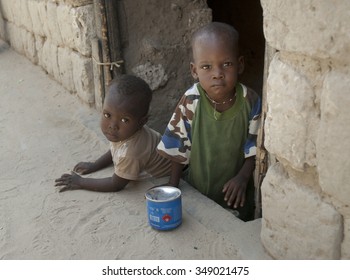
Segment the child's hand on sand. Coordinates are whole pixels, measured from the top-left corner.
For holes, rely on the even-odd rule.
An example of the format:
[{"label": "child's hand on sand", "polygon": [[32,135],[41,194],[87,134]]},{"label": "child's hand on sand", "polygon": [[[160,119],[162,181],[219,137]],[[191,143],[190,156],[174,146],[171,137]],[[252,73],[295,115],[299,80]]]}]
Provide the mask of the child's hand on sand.
[{"label": "child's hand on sand", "polygon": [[225,195],[224,200],[226,201],[229,208],[234,208],[243,207],[245,203],[246,197],[246,192],[247,182],[240,177],[241,176],[236,176],[230,180],[224,185],[223,192]]},{"label": "child's hand on sand", "polygon": [[80,189],[79,181],[81,177],[74,171],[73,170],[71,174],[64,174],[59,178],[55,180],[55,185],[56,187],[63,186],[65,186],[59,189],[59,192],[63,192],[69,190],[75,190]]},{"label": "child's hand on sand", "polygon": [[95,171],[96,171],[95,164],[92,162],[79,162],[73,169],[73,171],[79,174],[83,174],[82,175],[91,173]]}]

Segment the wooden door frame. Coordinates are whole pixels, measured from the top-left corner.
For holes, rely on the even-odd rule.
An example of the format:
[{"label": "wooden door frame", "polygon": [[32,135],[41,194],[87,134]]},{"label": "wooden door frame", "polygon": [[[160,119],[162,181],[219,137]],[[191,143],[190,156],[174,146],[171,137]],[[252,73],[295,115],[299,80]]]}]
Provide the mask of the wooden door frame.
[{"label": "wooden door frame", "polygon": [[116,76],[125,72],[122,56],[121,47],[121,37],[119,19],[119,1],[101,0],[93,0],[94,8],[94,21],[96,29],[96,37],[92,41],[92,48],[93,70],[95,89],[95,106],[97,110],[101,111],[102,107],[109,83]]},{"label": "wooden door frame", "polygon": [[259,131],[257,141],[256,167],[254,172],[255,192],[255,201],[256,203],[255,218],[261,218],[262,216],[261,186],[267,172],[267,170],[272,161],[274,160],[265,148],[264,144],[265,134],[265,122],[267,110],[267,80],[269,73],[269,67],[272,60],[277,50],[273,48],[266,43],[265,44],[264,72],[263,77],[262,102],[261,125]]}]

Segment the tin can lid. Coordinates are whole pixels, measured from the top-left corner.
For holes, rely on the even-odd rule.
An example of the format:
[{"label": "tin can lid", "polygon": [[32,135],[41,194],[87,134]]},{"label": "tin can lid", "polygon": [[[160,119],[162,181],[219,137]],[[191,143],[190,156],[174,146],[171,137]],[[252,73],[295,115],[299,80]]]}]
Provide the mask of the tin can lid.
[{"label": "tin can lid", "polygon": [[147,199],[152,201],[159,202],[164,202],[173,200],[181,196],[181,192],[178,188],[171,186],[157,186],[159,187],[154,187],[148,190],[145,195]]}]

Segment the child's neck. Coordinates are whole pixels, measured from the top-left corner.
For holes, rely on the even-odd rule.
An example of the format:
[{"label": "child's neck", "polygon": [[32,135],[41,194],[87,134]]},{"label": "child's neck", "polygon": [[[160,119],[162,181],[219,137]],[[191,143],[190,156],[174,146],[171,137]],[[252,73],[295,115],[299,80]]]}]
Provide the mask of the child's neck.
[{"label": "child's neck", "polygon": [[219,112],[223,112],[227,110],[233,106],[236,100],[236,90],[233,95],[228,99],[224,101],[220,102],[218,102],[210,98],[208,94],[205,91],[205,94],[207,98],[210,102],[210,103],[214,109],[215,110]]}]

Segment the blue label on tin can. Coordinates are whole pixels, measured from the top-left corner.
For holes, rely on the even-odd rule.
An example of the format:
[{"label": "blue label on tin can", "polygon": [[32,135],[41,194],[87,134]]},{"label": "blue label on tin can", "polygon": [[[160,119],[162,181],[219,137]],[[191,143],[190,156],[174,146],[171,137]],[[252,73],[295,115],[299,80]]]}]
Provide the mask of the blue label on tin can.
[{"label": "blue label on tin can", "polygon": [[175,228],[179,226],[182,222],[182,214],[181,191],[174,187],[157,187],[151,189],[146,193],[147,203],[147,211],[149,223],[153,228],[160,230],[170,230]]}]

